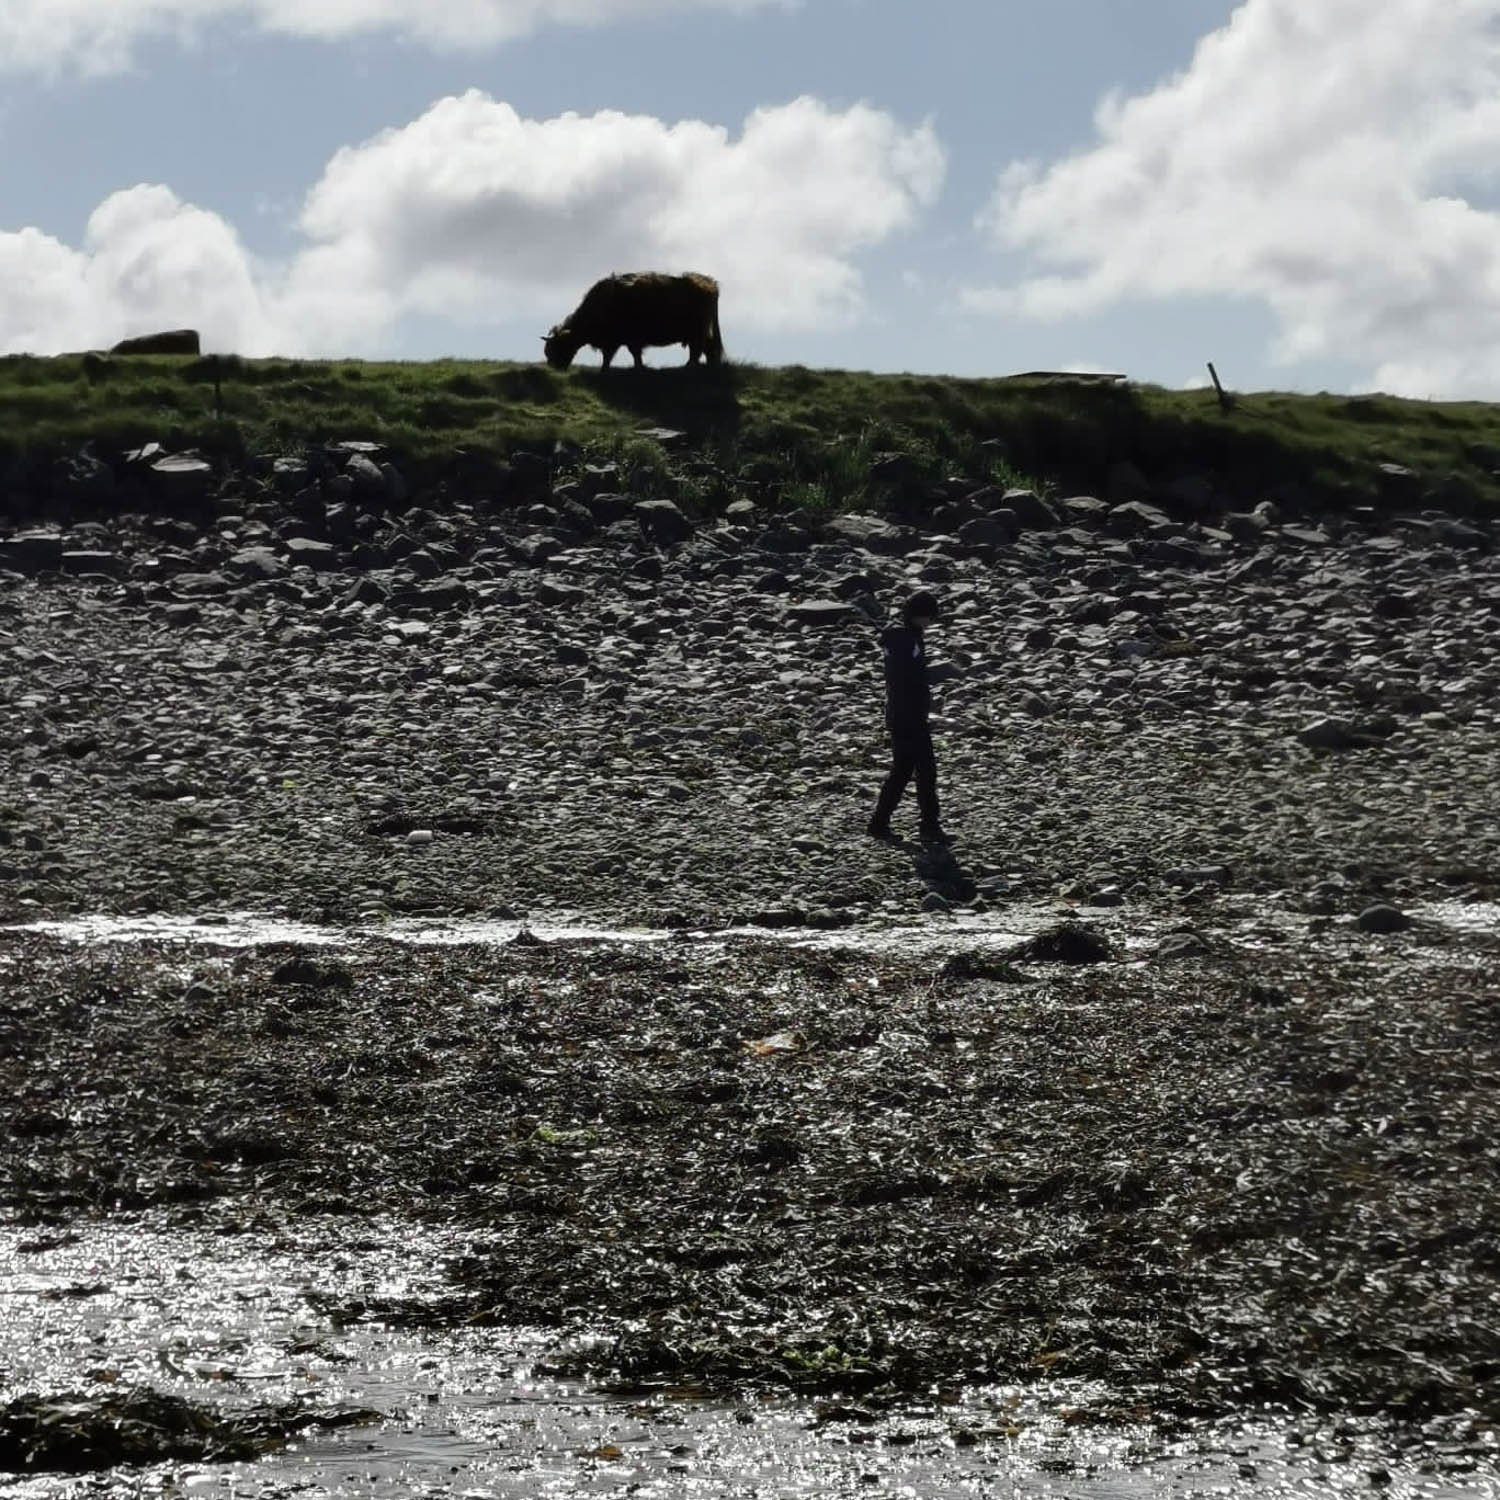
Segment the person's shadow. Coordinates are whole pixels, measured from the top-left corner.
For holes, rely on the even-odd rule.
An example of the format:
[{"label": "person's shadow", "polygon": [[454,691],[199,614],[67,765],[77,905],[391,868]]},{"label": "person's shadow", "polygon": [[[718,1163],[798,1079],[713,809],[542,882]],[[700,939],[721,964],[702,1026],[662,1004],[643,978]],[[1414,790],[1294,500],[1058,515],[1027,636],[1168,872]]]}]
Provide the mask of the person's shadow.
[{"label": "person's shadow", "polygon": [[929,891],[938,895],[951,906],[966,906],[976,898],[977,890],[974,881],[951,846],[945,843],[911,840],[902,840],[903,846],[912,854],[914,871]]}]

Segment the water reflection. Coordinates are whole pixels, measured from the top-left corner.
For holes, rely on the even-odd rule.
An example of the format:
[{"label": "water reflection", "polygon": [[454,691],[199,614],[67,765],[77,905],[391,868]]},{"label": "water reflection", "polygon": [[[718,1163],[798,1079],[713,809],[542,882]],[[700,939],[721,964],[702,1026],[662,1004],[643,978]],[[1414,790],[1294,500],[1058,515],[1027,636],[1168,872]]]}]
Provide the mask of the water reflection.
[{"label": "water reflection", "polygon": [[395,1222],[310,1221],[287,1233],[185,1232],[144,1220],[59,1231],[0,1230],[0,1401],[22,1391],[62,1392],[135,1382],[220,1406],[294,1396],[373,1407],[386,1414],[380,1425],[325,1434],[252,1464],[159,1466],[96,1476],[0,1480],[0,1491],[27,1500],[75,1500],[86,1495],[228,1495],[240,1500],[392,1500],[420,1495],[486,1500],[626,1494],[666,1500],[873,1495],[1138,1500],[1159,1496],[1292,1497],[1361,1493],[1436,1500],[1500,1498],[1500,1482],[1457,1447],[1428,1442],[1409,1451],[1395,1434],[1350,1423],[1303,1432],[1284,1420],[1193,1429],[1170,1441],[1148,1432],[1070,1427],[1067,1412],[1082,1393],[1069,1387],[968,1391],[879,1417],[850,1408],[756,1401],[736,1406],[681,1400],[661,1391],[609,1396],[537,1374],[544,1336],[522,1330],[424,1334],[377,1326],[334,1327],[313,1311],[309,1290],[350,1298],[421,1296],[441,1290],[443,1258],[465,1248],[458,1239]]},{"label": "water reflection", "polygon": [[[793,946],[912,952],[1016,943],[1061,920],[1079,921],[1112,937],[1125,954],[1142,951],[1165,935],[1192,926],[1223,933],[1247,944],[1354,930],[1353,917],[1338,921],[1302,915],[1260,897],[1225,897],[1193,923],[1180,912],[1127,908],[1091,909],[1053,903],[1017,903],[996,914],[957,914],[910,924],[825,929],[732,927],[708,931],[616,927],[562,919],[537,923],[483,919],[392,919],[340,927],[243,912],[199,916],[97,914],[0,926],[0,934],[33,932],[79,943],[169,942],[235,948],[277,944],[335,948],[377,939],[415,947],[500,946],[533,938],[543,942],[603,942],[627,944],[710,943],[749,939]],[[1409,913],[1420,927],[1440,934],[1500,935],[1500,903],[1444,901],[1411,908]]]}]

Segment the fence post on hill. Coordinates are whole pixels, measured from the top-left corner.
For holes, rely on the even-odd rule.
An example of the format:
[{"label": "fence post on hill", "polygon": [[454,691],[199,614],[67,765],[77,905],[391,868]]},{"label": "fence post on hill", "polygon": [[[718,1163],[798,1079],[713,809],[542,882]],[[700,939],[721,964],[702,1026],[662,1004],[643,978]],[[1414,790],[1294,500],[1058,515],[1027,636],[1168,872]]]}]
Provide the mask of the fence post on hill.
[{"label": "fence post on hill", "polygon": [[219,355],[216,353],[211,356],[214,388],[214,406],[216,422],[222,422],[221,362]]},{"label": "fence post on hill", "polygon": [[1221,411],[1226,412],[1232,411],[1234,404],[1234,397],[1226,392],[1222,386],[1214,364],[1211,360],[1207,365],[1217,396]]}]

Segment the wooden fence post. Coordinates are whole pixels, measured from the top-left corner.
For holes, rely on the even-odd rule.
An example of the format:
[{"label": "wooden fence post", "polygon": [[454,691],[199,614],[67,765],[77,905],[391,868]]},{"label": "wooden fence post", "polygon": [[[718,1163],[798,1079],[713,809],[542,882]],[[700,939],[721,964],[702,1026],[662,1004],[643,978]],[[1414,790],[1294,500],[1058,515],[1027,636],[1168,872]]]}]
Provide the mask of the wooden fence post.
[{"label": "wooden fence post", "polygon": [[1217,395],[1219,405],[1222,411],[1227,413],[1233,408],[1234,398],[1228,393],[1223,388],[1213,362],[1209,361],[1207,366]]}]

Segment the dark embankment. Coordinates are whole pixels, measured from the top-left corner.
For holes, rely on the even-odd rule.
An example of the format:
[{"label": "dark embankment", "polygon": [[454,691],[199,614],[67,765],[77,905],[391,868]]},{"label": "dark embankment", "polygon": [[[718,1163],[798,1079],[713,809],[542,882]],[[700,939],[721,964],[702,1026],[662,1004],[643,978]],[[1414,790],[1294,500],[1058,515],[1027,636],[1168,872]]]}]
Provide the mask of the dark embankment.
[{"label": "dark embankment", "polygon": [[[731,366],[719,370],[553,371],[543,366],[451,361],[417,364],[318,361],[19,356],[0,360],[0,502],[22,516],[46,507],[190,504],[230,468],[266,476],[275,455],[302,456],[308,445],[358,437],[378,443],[418,496],[440,490],[522,497],[531,481],[506,461],[516,454],[588,449],[626,460],[637,492],[648,493],[663,472],[662,430],[673,455],[692,458],[691,473],[674,473],[671,494],[711,515],[739,497],[788,513],[890,508],[913,520],[952,499],[958,482],[1047,484],[1112,500],[1152,498],[1181,517],[1198,519],[1272,498],[1290,512],[1369,505],[1492,515],[1500,497],[1500,440],[1494,408],[1486,405],[1267,393],[1235,397],[1226,410],[1213,394],[1064,379],[964,379]],[[159,474],[123,458],[148,443],[199,454],[215,466],[209,482]]]}]

